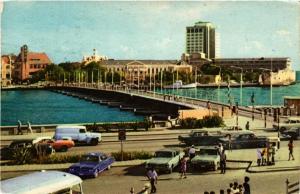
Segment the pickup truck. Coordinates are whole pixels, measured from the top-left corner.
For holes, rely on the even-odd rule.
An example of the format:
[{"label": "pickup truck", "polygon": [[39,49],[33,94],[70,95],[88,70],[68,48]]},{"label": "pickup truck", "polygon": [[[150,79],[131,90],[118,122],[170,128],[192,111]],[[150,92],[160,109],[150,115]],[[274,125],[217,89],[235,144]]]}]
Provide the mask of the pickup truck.
[{"label": "pickup truck", "polygon": [[279,129],[281,133],[287,130],[288,130],[293,127],[300,127],[300,117],[289,117],[287,121],[280,123],[279,122],[279,126],[277,123],[273,124],[273,128],[278,130]]},{"label": "pickup truck", "polygon": [[200,146],[217,145],[219,138],[223,138],[225,135],[226,134],[219,133],[215,132],[217,133],[208,132],[207,130],[192,130],[190,134],[187,136],[178,136],[178,140],[182,143],[186,144],[188,146],[195,145]]},{"label": "pickup truck", "polygon": [[162,171],[170,173],[172,173],[174,168],[178,166],[180,162],[180,159],[183,158],[184,154],[178,150],[172,149],[161,149],[163,150],[156,151],[153,158],[147,161],[145,165],[145,167],[147,170],[153,167],[154,169],[158,171]]},{"label": "pickup truck", "polygon": [[218,169],[219,165],[220,157],[218,153],[218,148],[213,146],[209,146],[201,148],[199,152],[196,152],[196,156],[191,160],[191,164],[194,169],[200,169],[198,168],[208,169],[212,168],[215,172]]}]

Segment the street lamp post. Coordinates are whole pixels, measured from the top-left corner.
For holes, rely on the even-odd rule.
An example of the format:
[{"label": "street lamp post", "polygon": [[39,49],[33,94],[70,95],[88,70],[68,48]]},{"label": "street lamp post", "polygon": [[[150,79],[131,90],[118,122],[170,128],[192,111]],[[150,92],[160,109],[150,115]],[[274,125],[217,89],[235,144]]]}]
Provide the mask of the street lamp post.
[{"label": "street lamp post", "polygon": [[[272,108],[272,69],[263,68],[258,68],[262,70],[270,71],[270,105]],[[272,63],[272,58],[271,60],[271,65]],[[272,68],[272,66],[270,67]]]},{"label": "street lamp post", "polygon": [[217,101],[220,102],[220,81],[222,80],[221,75],[221,67],[216,65],[210,65],[212,66],[220,68],[219,69],[219,75],[221,79],[221,80],[218,81],[218,92],[216,93],[218,93],[217,97]]}]

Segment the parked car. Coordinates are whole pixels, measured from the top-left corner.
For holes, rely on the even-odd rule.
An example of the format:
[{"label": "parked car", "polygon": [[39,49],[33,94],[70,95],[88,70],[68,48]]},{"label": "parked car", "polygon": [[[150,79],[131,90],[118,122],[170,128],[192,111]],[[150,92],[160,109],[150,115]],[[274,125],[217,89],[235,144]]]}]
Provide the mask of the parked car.
[{"label": "parked car", "polygon": [[55,140],[50,137],[38,137],[33,141],[39,144],[47,144],[51,145],[54,150],[56,151],[60,151],[65,152],[70,148],[74,147],[75,145],[74,141],[70,138],[66,138],[59,140]]},{"label": "parked car", "polygon": [[216,171],[220,165],[220,157],[218,153],[218,148],[214,146],[208,146],[206,147],[202,147],[199,149],[201,150],[196,152],[196,156],[191,160],[191,164],[194,169],[200,169],[198,168],[205,169],[211,169],[211,168]]},{"label": "parked car", "polygon": [[207,130],[192,130],[190,134],[187,136],[183,136],[179,135],[178,138],[181,144],[182,143],[186,144],[188,146],[195,145],[200,146],[217,145],[219,138],[221,138],[225,136],[225,135],[220,133],[216,131],[214,132],[210,132]]},{"label": "parked car", "polygon": [[115,160],[114,158],[103,153],[97,152],[93,152],[91,153],[90,153],[83,155],[80,161],[81,162],[76,163],[69,167],[68,172],[75,175],[83,177],[84,176],[91,176],[95,178],[99,175],[98,174],[107,169],[110,169],[113,162],[115,162]]},{"label": "parked car", "polygon": [[[254,133],[250,131],[245,131],[243,132],[237,133],[232,135],[231,140],[231,148],[233,149],[252,148],[260,148],[265,147],[265,146],[267,142],[268,141],[266,136],[256,136],[255,133]],[[221,138],[220,137],[219,142],[222,143],[223,147],[225,147],[225,149],[228,149],[229,147],[229,139],[227,138]]]},{"label": "parked car", "polygon": [[284,132],[284,131],[288,130],[293,127],[300,127],[300,117],[289,117],[287,121],[278,124],[278,123],[273,124],[273,128],[278,130],[279,128],[280,132]]},{"label": "parked car", "polygon": [[98,145],[98,144],[101,140],[101,134],[99,133],[95,133],[87,132],[86,127],[84,126],[74,126],[60,125],[62,126],[57,126],[54,137],[55,140],[60,140],[65,138],[66,137],[70,137],[75,143],[76,144],[81,143],[93,145]]},{"label": "parked car", "polygon": [[300,127],[294,127],[290,128],[290,129],[283,132],[282,131],[282,135],[288,136],[294,140],[297,140],[300,136]]},{"label": "parked car", "polygon": [[145,167],[147,170],[153,167],[154,168],[159,171],[168,172],[168,173],[172,173],[174,168],[176,168],[180,162],[180,160],[184,155],[185,154],[179,151],[181,150],[169,149],[161,149],[163,150],[156,151],[153,158],[147,161],[145,165]]},{"label": "parked car", "polygon": [[[12,141],[10,145],[0,149],[2,150],[0,151],[1,155],[1,160],[9,160],[13,159],[13,156],[15,152],[19,149],[29,149],[30,153],[33,156],[31,157],[36,157],[37,155],[37,147],[34,142],[33,139],[28,139],[24,140],[18,140]],[[53,149],[51,145],[40,145],[39,148],[42,152],[43,151],[48,155],[52,154],[53,153]]]}]

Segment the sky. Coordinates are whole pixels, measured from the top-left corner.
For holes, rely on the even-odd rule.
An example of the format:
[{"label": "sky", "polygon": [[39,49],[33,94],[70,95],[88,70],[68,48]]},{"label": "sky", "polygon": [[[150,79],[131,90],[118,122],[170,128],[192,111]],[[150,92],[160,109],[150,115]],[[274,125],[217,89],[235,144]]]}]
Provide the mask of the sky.
[{"label": "sky", "polygon": [[101,54],[116,59],[180,59],[181,54],[185,51],[185,26],[191,26],[198,21],[208,21],[216,26],[216,30],[220,37],[220,55],[225,58],[232,57],[291,57],[293,69],[300,70],[300,7],[298,2],[273,2],[269,1],[257,2],[246,1],[238,2],[232,1],[212,2],[200,1],[186,2],[180,1],[172,2],[168,1],[160,2],[119,2],[97,1],[60,1],[56,2],[20,1],[5,1],[1,18],[1,48],[2,54],[14,53],[18,54],[22,45],[27,44],[30,51],[39,52],[46,52],[54,63],[69,61],[81,61],[84,55],[91,55],[94,48]]}]

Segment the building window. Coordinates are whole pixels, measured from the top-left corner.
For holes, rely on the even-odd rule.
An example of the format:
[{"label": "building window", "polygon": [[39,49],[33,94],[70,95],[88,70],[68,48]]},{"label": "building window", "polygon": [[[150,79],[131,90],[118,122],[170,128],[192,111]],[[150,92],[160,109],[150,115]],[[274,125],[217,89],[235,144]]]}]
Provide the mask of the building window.
[{"label": "building window", "polygon": [[35,70],[37,67],[37,65],[35,63],[34,66]]},{"label": "building window", "polygon": [[30,66],[31,70],[33,67],[33,65],[31,63]]}]

